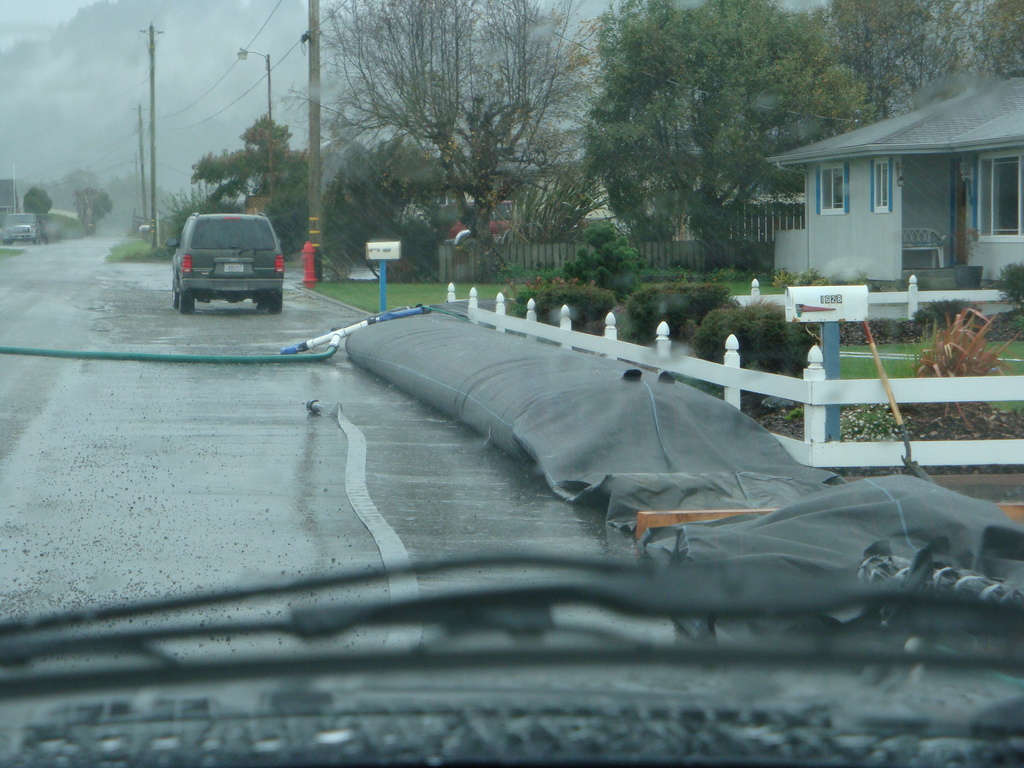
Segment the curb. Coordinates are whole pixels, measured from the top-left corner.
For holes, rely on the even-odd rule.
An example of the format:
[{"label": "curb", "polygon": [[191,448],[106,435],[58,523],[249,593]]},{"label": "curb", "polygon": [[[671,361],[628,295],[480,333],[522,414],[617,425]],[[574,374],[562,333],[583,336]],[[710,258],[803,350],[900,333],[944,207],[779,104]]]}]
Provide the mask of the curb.
[{"label": "curb", "polygon": [[318,299],[325,302],[348,310],[356,314],[364,316],[369,316],[373,314],[364,310],[341,301],[324,295],[305,287],[302,282],[296,282],[291,285],[292,289],[306,296]]}]

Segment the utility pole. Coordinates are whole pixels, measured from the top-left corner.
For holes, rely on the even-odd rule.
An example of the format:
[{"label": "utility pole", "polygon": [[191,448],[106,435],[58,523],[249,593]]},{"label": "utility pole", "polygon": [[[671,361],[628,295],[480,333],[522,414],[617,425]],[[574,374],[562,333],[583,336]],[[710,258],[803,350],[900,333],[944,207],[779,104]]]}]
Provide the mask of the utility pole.
[{"label": "utility pole", "polygon": [[321,183],[320,90],[320,25],[319,0],[309,0],[309,27],[307,33],[309,45],[309,66],[308,105],[309,109],[308,178],[309,240],[318,249],[321,244],[321,231],[320,220],[322,203],[321,198]]},{"label": "utility pole", "polygon": [[144,134],[141,102],[138,106],[138,124],[139,154],[141,181],[142,221],[149,221],[146,191],[145,156],[144,151]]},{"label": "utility pole", "polygon": [[148,28],[149,44],[150,74],[150,166],[151,170],[150,177],[150,203],[152,246],[155,250],[158,246],[156,184],[156,139],[155,116],[155,31],[152,21]]}]

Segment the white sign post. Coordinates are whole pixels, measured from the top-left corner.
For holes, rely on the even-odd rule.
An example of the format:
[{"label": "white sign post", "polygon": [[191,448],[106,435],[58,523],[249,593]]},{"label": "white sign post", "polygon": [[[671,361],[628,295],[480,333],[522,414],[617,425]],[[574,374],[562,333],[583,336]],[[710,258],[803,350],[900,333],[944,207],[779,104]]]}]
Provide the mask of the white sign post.
[{"label": "white sign post", "polygon": [[366,242],[366,260],[378,261],[378,268],[380,292],[380,312],[385,312],[387,307],[386,292],[386,270],[388,261],[396,261],[400,259],[401,243],[393,240],[392,242]]}]

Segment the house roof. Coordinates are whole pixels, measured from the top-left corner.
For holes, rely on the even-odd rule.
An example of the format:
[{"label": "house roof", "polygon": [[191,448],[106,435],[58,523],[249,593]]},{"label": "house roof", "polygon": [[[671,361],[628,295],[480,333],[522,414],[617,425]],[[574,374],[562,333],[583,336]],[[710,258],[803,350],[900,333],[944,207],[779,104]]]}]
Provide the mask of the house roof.
[{"label": "house roof", "polygon": [[785,165],[872,155],[942,153],[988,150],[1013,146],[1024,147],[1024,77],[978,86],[964,94],[950,99],[769,158],[773,162]]}]

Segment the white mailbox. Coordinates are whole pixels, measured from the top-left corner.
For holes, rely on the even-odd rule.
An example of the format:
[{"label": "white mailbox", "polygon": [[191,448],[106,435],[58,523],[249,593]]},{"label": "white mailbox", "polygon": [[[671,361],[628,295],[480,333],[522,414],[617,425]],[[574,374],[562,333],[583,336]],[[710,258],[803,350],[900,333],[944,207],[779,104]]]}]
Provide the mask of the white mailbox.
[{"label": "white mailbox", "polygon": [[397,242],[370,242],[366,243],[366,259],[374,261],[388,261],[400,259],[401,243]]},{"label": "white mailbox", "polygon": [[868,289],[866,285],[846,285],[842,286],[793,286],[786,289],[785,301],[786,320],[792,322],[815,323],[834,321],[862,321],[868,319]]}]

